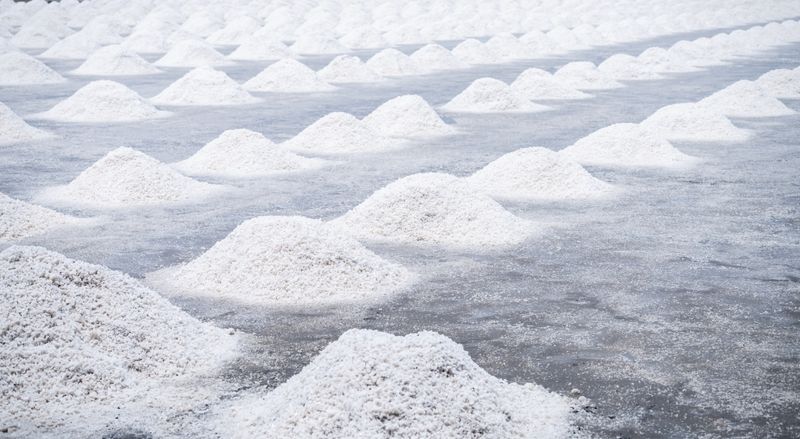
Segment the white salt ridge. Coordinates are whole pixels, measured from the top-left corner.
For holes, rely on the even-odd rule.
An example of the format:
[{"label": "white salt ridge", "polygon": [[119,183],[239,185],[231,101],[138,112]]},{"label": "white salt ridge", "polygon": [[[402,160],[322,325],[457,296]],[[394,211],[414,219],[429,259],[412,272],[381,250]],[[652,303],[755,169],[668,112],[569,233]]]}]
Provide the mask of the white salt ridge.
[{"label": "white salt ridge", "polygon": [[363,118],[363,122],[377,132],[393,137],[412,137],[446,135],[455,132],[454,128],[446,124],[429,104],[419,95],[404,95],[392,99],[381,105]]},{"label": "white salt ridge", "polygon": [[618,82],[605,73],[601,72],[592,62],[584,61],[579,61],[575,62],[571,62],[563,66],[552,75],[563,84],[581,90],[599,90],[614,89],[624,87],[622,83]]},{"label": "white salt ridge", "polygon": [[57,202],[99,207],[124,207],[181,202],[199,199],[221,192],[225,187],[197,181],[180,174],[168,166],[141,152],[127,147],[120,147],[110,152],[81,173],[67,185],[50,188],[44,191],[40,198]]},{"label": "white salt ridge", "polygon": [[333,83],[346,83],[369,82],[379,81],[383,79],[380,75],[367,66],[361,59],[355,56],[345,55],[339,55],[332,60],[324,67],[317,72],[318,77],[325,81]]},{"label": "white salt ridge", "polygon": [[[318,305],[379,299],[406,286],[411,280],[411,274],[402,267],[381,258],[336,228],[317,220],[300,217],[264,216],[245,221],[226,237],[196,259],[181,267],[164,273],[164,278],[178,290],[189,294],[231,299],[251,304],[268,305]],[[152,278],[157,282],[160,276],[157,272]]]},{"label": "white salt ridge", "polygon": [[51,138],[56,137],[47,132],[31,126],[27,123],[2,102],[0,102],[0,146],[5,145],[36,140]]},{"label": "white salt ridge", "polygon": [[443,335],[428,331],[399,336],[371,330],[351,329],[325,348],[300,372],[268,394],[249,396],[234,402],[218,418],[219,430],[235,439],[247,439],[259,437],[287,437],[308,439],[347,438],[407,439],[429,437],[443,439],[458,439],[481,436],[507,439],[562,438],[571,437],[571,406],[566,398],[535,384],[516,384],[494,377],[478,366],[461,346]]},{"label": "white salt ridge", "polygon": [[54,228],[78,223],[80,220],[74,217],[68,216],[47,208],[17,200],[0,193],[0,242],[17,240],[44,233]]},{"label": "white salt ridge", "polygon": [[448,70],[469,68],[468,64],[458,58],[445,48],[437,44],[428,44],[415,51],[409,56],[417,65],[426,70]]},{"label": "white salt ridge", "polygon": [[579,164],[549,149],[538,147],[522,149],[506,154],[485,166],[466,179],[477,190],[497,198],[523,200],[564,200],[598,198],[609,195],[613,190],[613,186],[594,177]]},{"label": "white salt ridge", "polygon": [[670,140],[683,141],[737,142],[749,139],[753,135],[750,131],[736,127],[728,118],[721,114],[694,103],[680,103],[663,107],[641,122],[640,125]]},{"label": "white salt ridge", "polygon": [[763,87],[752,81],[740,80],[713,94],[699,101],[698,105],[725,115],[733,117],[771,117],[797,114],[794,110],[789,108],[779,100],[771,96]]},{"label": "white salt ridge", "polygon": [[643,80],[662,79],[662,76],[650,66],[642,63],[636,58],[630,55],[624,54],[615,54],[608,58],[598,65],[598,70],[610,76],[615,79],[624,80]]},{"label": "white salt ridge", "polygon": [[60,102],[46,112],[40,113],[35,117],[54,120],[72,122],[128,122],[168,116],[170,113],[159,110],[149,102],[132,90],[119,83],[106,80],[100,80],[91,82],[79,89],[71,96]]},{"label": "white salt ridge", "polygon": [[760,86],[768,93],[772,96],[778,98],[789,98],[793,99],[800,98],[800,70],[780,69],[775,69],[761,75],[755,82]]},{"label": "white salt ridge", "polygon": [[248,90],[254,91],[285,92],[319,92],[335,90],[335,86],[329,84],[320,78],[316,72],[305,65],[293,59],[286,58],[276,62],[270,65],[257,75],[244,83],[243,87]]},{"label": "white salt ridge", "polygon": [[159,94],[150,99],[153,103],[165,105],[202,105],[215,106],[248,104],[261,101],[245,90],[225,73],[209,67],[196,67],[171,84]]},{"label": "white salt ridge", "polygon": [[301,54],[331,54],[348,52],[349,50],[343,45],[333,38],[318,34],[306,34],[300,36],[290,47],[293,52]]},{"label": "white salt ridge", "polygon": [[162,71],[153,66],[133,51],[120,45],[112,45],[101,48],[96,51],[82,64],[76,69],[72,71],[73,74],[82,75],[95,75],[114,76],[158,74]]},{"label": "white salt ridge", "polygon": [[499,112],[536,112],[549,110],[549,107],[534,103],[518,93],[505,83],[493,78],[481,78],[472,82],[467,88],[441,107],[444,111],[461,112],[484,112],[488,113]]},{"label": "white salt ridge", "polygon": [[0,55],[0,85],[6,86],[19,85],[49,84],[66,82],[65,78],[55,71],[40,61],[24,53],[17,51],[12,51]]},{"label": "white salt ridge", "polygon": [[294,137],[281,144],[288,149],[324,154],[345,154],[361,152],[374,152],[392,149],[402,146],[402,142],[388,138],[352,115],[341,112],[333,112],[321,118],[303,130]]},{"label": "white salt ridge", "polygon": [[180,171],[189,174],[216,175],[238,177],[246,177],[319,168],[325,164],[325,160],[303,157],[283,149],[259,133],[245,129],[236,129],[223,132],[220,136],[210,142],[189,158],[175,164],[174,167]]},{"label": "white salt ridge", "polygon": [[372,241],[427,246],[441,246],[461,249],[478,250],[490,247],[503,247],[518,244],[539,230],[534,224],[513,215],[488,196],[478,192],[466,182],[452,175],[436,173],[424,173],[409,176],[396,181],[377,191],[359,205],[331,222],[346,230],[357,238]]},{"label": "white salt ridge", "polygon": [[637,124],[627,123],[617,123],[601,129],[579,140],[574,144],[560,151],[562,155],[583,165],[592,165],[616,167],[686,167],[696,163],[697,159],[681,152],[660,135]]},{"label": "white salt ridge", "polygon": [[466,39],[453,48],[451,52],[459,59],[470,64],[493,64],[501,62],[501,57],[490,49],[483,43],[476,39]]},{"label": "white salt ridge", "polygon": [[234,60],[277,60],[290,57],[293,55],[290,49],[284,44],[277,40],[271,40],[261,37],[252,37],[243,41],[227,58]]},{"label": "white salt ridge", "polygon": [[223,55],[207,43],[197,40],[190,39],[177,42],[172,46],[166,54],[154,63],[156,66],[173,67],[189,67],[212,66],[219,66],[226,65],[230,63]]},{"label": "white salt ridge", "polygon": [[395,49],[389,48],[382,50],[371,57],[365,64],[377,73],[383,76],[402,76],[420,74],[424,69],[418,63],[405,54]]},{"label": "white salt ridge", "polygon": [[565,85],[553,77],[549,72],[535,68],[529,68],[522,72],[518,76],[510,85],[511,89],[521,95],[530,100],[543,99],[583,99],[592,97],[591,95]]}]

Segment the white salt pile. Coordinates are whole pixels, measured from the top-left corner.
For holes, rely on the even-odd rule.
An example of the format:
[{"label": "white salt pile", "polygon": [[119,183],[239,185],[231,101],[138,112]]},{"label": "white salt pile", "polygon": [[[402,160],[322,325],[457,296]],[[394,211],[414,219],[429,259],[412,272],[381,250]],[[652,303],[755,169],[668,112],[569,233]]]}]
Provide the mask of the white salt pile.
[{"label": "white salt pile", "polygon": [[520,41],[513,35],[509,33],[502,33],[491,37],[485,44],[486,48],[487,48],[501,57],[501,58],[509,60],[516,59],[528,59],[535,58],[536,55],[533,49]]},{"label": "white salt pile", "polygon": [[467,63],[458,58],[445,48],[437,44],[427,44],[411,54],[410,57],[417,65],[426,70],[441,70],[462,69],[470,67]]},{"label": "white salt pile", "polygon": [[167,40],[168,36],[162,32],[154,31],[136,31],[125,38],[121,44],[123,46],[138,53],[162,53],[167,52],[170,48],[170,44]]},{"label": "white salt pile", "polygon": [[59,41],[38,56],[43,58],[66,59],[84,59],[101,46],[92,36],[82,32],[77,32]]},{"label": "white salt pile", "polygon": [[386,41],[380,31],[370,26],[364,26],[362,27],[353,29],[340,38],[339,37],[339,42],[351,49],[367,49],[384,47],[390,44]]},{"label": "white salt pile", "polygon": [[641,126],[671,140],[686,141],[734,142],[747,140],[752,136],[751,132],[737,127],[724,115],[694,103],[680,103],[663,107],[641,122]]},{"label": "white salt pile", "polygon": [[651,65],[643,64],[636,58],[630,55],[624,54],[615,54],[608,58],[598,65],[598,70],[615,79],[626,80],[645,80],[662,79],[662,77],[658,72],[653,70]]},{"label": "white salt pile", "polygon": [[341,112],[333,112],[321,118],[306,128],[294,137],[284,142],[282,146],[294,150],[326,154],[343,154],[360,152],[381,151],[396,148],[403,144],[399,141],[391,140],[350,114]]},{"label": "white salt pile", "polygon": [[163,105],[207,105],[211,106],[248,104],[260,101],[244,89],[225,73],[206,66],[193,69],[171,84],[159,94],[151,98],[152,102]]},{"label": "white salt pile", "polygon": [[318,77],[323,80],[333,83],[375,82],[383,79],[380,75],[367,66],[361,59],[355,56],[345,55],[339,55],[332,60],[326,66],[317,72]]},{"label": "white salt pile", "polygon": [[443,121],[436,112],[420,95],[404,95],[392,99],[379,106],[363,119],[364,123],[376,131],[392,137],[411,137],[445,135],[453,133],[454,129]]},{"label": "white salt pile", "polygon": [[91,82],[79,89],[71,96],[55,105],[52,109],[36,116],[41,118],[72,122],[118,122],[135,121],[167,116],[171,113],[159,110],[137,93],[123,85],[116,82],[105,80]]},{"label": "white salt pile", "polygon": [[202,198],[222,191],[225,187],[196,181],[180,174],[171,168],[146,154],[127,147],[120,147],[110,152],[85,170],[67,185],[46,189],[40,198],[45,200],[96,207],[124,207],[187,201]]},{"label": "white salt pile", "polygon": [[432,246],[442,246],[463,249],[479,250],[483,248],[516,245],[538,230],[534,224],[513,215],[488,196],[478,192],[463,180],[451,175],[436,173],[424,173],[409,176],[396,181],[377,191],[362,203],[332,222],[358,238],[380,242]]},{"label": "white salt pile", "polygon": [[46,208],[14,199],[0,193],[0,242],[22,239],[31,236],[44,233],[51,229],[71,224],[78,223],[78,219]]},{"label": "white salt pile", "polygon": [[319,168],[325,164],[325,160],[301,157],[276,145],[261,134],[247,129],[226,130],[218,137],[210,142],[189,158],[175,164],[174,167],[180,171],[189,174],[216,175],[236,177],[246,177],[267,175],[277,173]]},{"label": "white salt pile", "polygon": [[485,166],[466,179],[475,189],[488,194],[496,198],[526,200],[555,200],[596,198],[608,195],[614,190],[611,185],[594,177],[579,164],[549,149],[538,147],[522,149],[506,154]]},{"label": "white salt pile", "polygon": [[161,71],[149,63],[131,50],[119,45],[111,45],[99,49],[92,54],[84,63],[71,72],[78,75],[105,75],[110,76],[123,75],[143,75],[160,73]]},{"label": "white salt pile", "polygon": [[8,107],[4,103],[0,102],[0,146],[16,143],[55,137],[53,135],[44,131],[31,126],[27,123]]},{"label": "white salt pile", "polygon": [[800,70],[780,69],[775,69],[761,75],[755,82],[772,96],[778,98],[788,98],[795,99],[800,98]]},{"label": "white salt pile", "polygon": [[24,53],[17,51],[13,51],[0,54],[0,85],[8,86],[15,85],[49,84],[66,82],[65,78],[55,71],[40,61]]},{"label": "white salt pile", "polygon": [[771,96],[763,87],[752,81],[740,80],[713,94],[699,101],[698,105],[727,116],[738,117],[771,117],[795,114],[795,111],[789,108],[779,100]]},{"label": "white salt pile", "polygon": [[277,40],[271,40],[261,37],[252,37],[243,41],[227,58],[234,60],[276,60],[290,57],[293,55],[290,49],[283,43]]},{"label": "white salt pile", "polygon": [[451,52],[459,59],[470,64],[493,64],[501,61],[501,57],[477,39],[466,39],[453,48]]},{"label": "white salt pile", "polygon": [[[402,288],[410,282],[411,276],[403,267],[386,261],[367,249],[361,244],[335,228],[318,220],[299,217],[265,216],[245,221],[226,237],[196,259],[181,267],[163,272],[164,277],[170,285],[185,293],[231,299],[253,304],[284,305],[316,305],[376,299]],[[160,273],[155,273],[154,281],[159,282]]]},{"label": "white salt pile", "polygon": [[247,15],[243,15],[230,20],[225,26],[209,35],[205,40],[211,43],[218,45],[231,45],[240,44],[262,27],[262,23],[258,20]]},{"label": "white salt pile", "polygon": [[348,52],[347,48],[332,37],[314,33],[308,33],[303,35],[302,35],[292,44],[291,49],[293,52],[301,54],[331,54]]},{"label": "white salt pile", "polygon": [[535,438],[565,439],[571,435],[571,407],[567,399],[535,384],[516,384],[494,377],[474,363],[463,347],[442,335],[429,331],[399,336],[371,330],[351,329],[324,349],[299,373],[265,396],[253,396],[237,401],[219,417],[219,429],[237,439],[265,437],[322,438],[423,438],[456,439],[482,437],[512,439]]},{"label": "white salt pile", "polygon": [[684,167],[694,164],[698,159],[681,152],[661,136],[637,124],[627,123],[617,123],[601,129],[579,140],[574,144],[560,151],[561,154],[583,165],[593,165],[617,167]]},{"label": "white salt pile", "polygon": [[515,91],[505,83],[493,78],[481,78],[474,81],[464,90],[440,108],[446,111],[461,112],[535,112],[548,110],[549,107],[533,103]]},{"label": "white salt pile", "polygon": [[581,90],[599,90],[612,89],[624,87],[622,83],[618,82],[608,75],[598,70],[594,63],[587,61],[576,61],[564,65],[553,74],[554,78],[563,84]]},{"label": "white salt pile", "polygon": [[257,75],[244,83],[243,87],[248,90],[255,91],[286,92],[315,92],[330,91],[336,88],[318,77],[316,72],[305,65],[293,59],[286,58],[276,62],[270,65]]},{"label": "white salt pile", "polygon": [[679,54],[672,52],[660,47],[650,47],[637,56],[638,63],[648,66],[649,70],[660,72],[692,72],[700,70],[693,65],[690,59],[684,55]]},{"label": "white salt pile", "polygon": [[510,84],[511,89],[530,100],[543,99],[582,99],[591,97],[591,95],[565,85],[553,77],[549,72],[535,68],[529,68],[518,75],[514,82]]},{"label": "white salt pile", "polygon": [[222,66],[230,63],[224,56],[210,45],[200,40],[189,39],[175,43],[164,56],[155,62],[156,66],[176,67]]},{"label": "white salt pile", "polygon": [[371,57],[366,63],[367,66],[377,73],[383,76],[398,76],[413,75],[421,73],[424,69],[407,55],[396,49],[390,48],[382,50]]}]

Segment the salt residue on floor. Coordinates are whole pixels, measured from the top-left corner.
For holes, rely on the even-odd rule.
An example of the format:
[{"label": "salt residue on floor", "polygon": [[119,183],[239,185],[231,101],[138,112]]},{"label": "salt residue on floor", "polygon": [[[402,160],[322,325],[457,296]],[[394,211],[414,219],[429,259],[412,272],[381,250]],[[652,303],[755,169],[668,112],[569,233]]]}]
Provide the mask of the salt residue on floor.
[{"label": "salt residue on floor", "polygon": [[35,115],[39,118],[70,122],[129,122],[168,116],[172,113],[159,110],[136,92],[117,82],[106,80],[100,80],[91,82],[79,89],[71,96],[60,102],[48,111]]},{"label": "salt residue on floor", "polygon": [[224,72],[206,66],[194,68],[151,99],[154,103],[164,105],[214,105],[218,106],[225,105],[238,105],[258,102],[260,99],[253,96],[232,79]]}]

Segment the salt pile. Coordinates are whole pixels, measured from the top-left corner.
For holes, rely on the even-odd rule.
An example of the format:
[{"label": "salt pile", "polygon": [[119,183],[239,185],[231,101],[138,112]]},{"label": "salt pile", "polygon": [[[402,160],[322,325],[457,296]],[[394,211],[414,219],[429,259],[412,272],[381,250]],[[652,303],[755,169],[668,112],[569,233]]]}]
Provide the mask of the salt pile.
[{"label": "salt pile", "polygon": [[259,133],[245,129],[236,129],[223,132],[220,136],[210,142],[189,158],[175,164],[175,168],[184,173],[241,177],[266,175],[278,172],[286,172],[319,168],[325,164],[325,160],[308,158],[294,154],[279,147]]},{"label": "salt pile", "polygon": [[63,24],[55,22],[46,23],[46,25],[29,21],[12,37],[10,41],[14,46],[24,49],[42,49],[50,47],[64,37],[73,32]]},{"label": "salt pile", "polygon": [[453,55],[461,60],[470,64],[492,64],[500,62],[501,58],[498,54],[495,53],[478,40],[474,39],[466,39],[460,43],[454,48],[452,50]]},{"label": "salt pile", "polygon": [[53,228],[78,222],[78,219],[46,208],[14,199],[0,193],[0,242],[22,239],[31,236],[44,233]]},{"label": "salt pile", "polygon": [[[386,261],[367,249],[361,244],[335,228],[318,220],[299,217],[266,216],[245,221],[226,237],[196,259],[172,272],[164,272],[170,284],[190,294],[232,299],[253,304],[288,305],[316,305],[374,299],[404,287],[412,277],[403,267]],[[158,282],[158,272],[153,278]]]},{"label": "salt pile", "polygon": [[800,70],[776,69],[768,72],[760,76],[755,82],[772,96],[778,98],[791,98],[793,99],[800,98]]},{"label": "salt pile", "polygon": [[445,48],[437,44],[429,44],[422,47],[410,55],[410,58],[420,67],[427,70],[447,70],[468,68],[469,66],[466,62],[462,61]]},{"label": "salt pile", "polygon": [[66,82],[66,79],[58,73],[40,61],[24,53],[16,51],[12,51],[0,55],[0,84],[5,86],[16,85],[46,84]]},{"label": "salt pile", "polygon": [[645,80],[660,79],[663,77],[656,71],[652,70],[652,66],[643,64],[636,58],[630,55],[624,54],[615,54],[605,60],[598,66],[598,70],[606,74],[615,79],[628,80]]},{"label": "salt pile", "polygon": [[366,63],[367,66],[377,73],[383,76],[398,76],[413,75],[422,72],[423,68],[419,65],[407,55],[395,49],[388,48],[382,50],[371,57]]},{"label": "salt pile", "polygon": [[36,116],[41,118],[71,122],[118,122],[135,121],[167,116],[171,113],[159,110],[134,91],[119,83],[106,80],[92,81],[78,90],[71,96],[57,104],[51,109]]},{"label": "salt pile", "polygon": [[295,136],[282,144],[284,147],[295,150],[326,154],[343,154],[359,152],[380,151],[395,148],[402,144],[397,141],[391,140],[371,128],[367,124],[347,113],[335,112],[322,117]]},{"label": "salt pile", "polygon": [[620,88],[625,86],[606,74],[597,69],[594,63],[586,61],[580,61],[576,62],[571,62],[563,66],[552,75],[563,84],[581,90],[600,90]]},{"label": "salt pile", "polygon": [[693,103],[683,103],[664,106],[639,124],[670,140],[699,141],[721,141],[734,142],[748,140],[752,135],[749,131],[736,127],[728,118],[721,114]]},{"label": "salt pile", "polygon": [[367,26],[368,27],[355,28],[340,38],[339,37],[339,42],[351,49],[367,49],[384,47],[388,45],[387,41],[383,37],[379,31],[371,27]]},{"label": "salt pile", "polygon": [[444,122],[435,111],[420,95],[404,95],[392,99],[381,105],[364,118],[363,122],[374,130],[392,137],[411,137],[452,134],[455,130]]},{"label": "salt pile", "polygon": [[603,197],[612,191],[612,186],[594,177],[579,164],[549,149],[538,147],[531,147],[518,150],[504,155],[468,177],[467,181],[480,191],[497,198],[527,200],[550,200],[581,199]]},{"label": "salt pile", "polygon": [[138,30],[125,38],[121,44],[123,46],[138,53],[164,53],[170,49],[170,45],[167,40],[167,35],[161,32],[145,31],[138,32]]},{"label": "salt pile", "polygon": [[740,80],[713,94],[699,101],[698,105],[725,115],[735,117],[771,117],[795,114],[795,111],[787,107],[779,100],[771,96],[764,88],[752,81]]},{"label": "salt pile", "polygon": [[83,32],[76,32],[55,43],[48,49],[39,55],[41,58],[67,59],[84,59],[101,46],[93,37]]},{"label": "salt pile", "polygon": [[305,65],[293,59],[283,59],[270,65],[257,75],[244,83],[243,87],[248,90],[255,91],[288,92],[313,92],[330,91],[335,89],[335,87],[320,79],[316,72],[309,68]]},{"label": "salt pile", "polygon": [[355,56],[345,55],[339,55],[323,68],[317,72],[318,77],[323,80],[333,83],[343,83],[370,82],[379,81],[383,79],[380,75],[364,64],[361,59]]},{"label": "salt pile", "polygon": [[35,140],[50,138],[55,137],[44,131],[31,126],[22,119],[12,110],[0,101],[0,146],[10,144]]},{"label": "salt pile", "polygon": [[692,72],[700,70],[693,66],[689,58],[684,55],[680,55],[660,47],[650,47],[636,57],[640,64],[645,65],[652,71],[667,72]]},{"label": "salt pile", "polygon": [[423,173],[409,176],[396,181],[377,191],[362,203],[332,222],[346,230],[357,238],[380,242],[448,247],[478,250],[487,247],[499,247],[519,244],[538,229],[535,225],[511,214],[489,197],[478,192],[463,180],[448,174],[432,173]]},{"label": "salt pile", "polygon": [[525,97],[532,100],[539,99],[582,99],[591,97],[591,95],[572,88],[563,84],[552,76],[549,72],[535,68],[529,68],[519,74],[515,80],[510,86],[512,90]]},{"label": "salt pile", "polygon": [[348,52],[348,49],[334,38],[314,33],[309,33],[300,36],[291,46],[291,50],[296,53],[303,54],[331,54]]},{"label": "salt pile", "polygon": [[692,164],[698,160],[679,151],[661,136],[637,124],[627,123],[617,123],[601,129],[579,140],[574,144],[560,151],[561,154],[583,165],[593,165],[617,167],[684,167]]},{"label": "salt pile", "polygon": [[493,36],[485,43],[485,47],[498,55],[504,59],[530,59],[535,57],[535,53],[530,47],[519,41],[516,37],[509,33],[504,33]]},{"label": "salt pile", "polygon": [[260,37],[252,37],[243,41],[241,45],[228,56],[229,59],[236,60],[269,60],[286,58],[292,56],[291,50],[284,44],[277,40],[271,40]]},{"label": "salt pile", "polygon": [[165,105],[237,105],[257,102],[260,100],[254,97],[226,74],[210,67],[198,67],[190,71],[170,85],[160,93],[150,100],[155,103]]},{"label": "salt pile", "polygon": [[474,81],[464,90],[440,108],[446,111],[461,112],[535,112],[548,110],[550,108],[532,102],[515,91],[505,83],[499,80],[491,78],[481,78]]},{"label": "salt pile", "polygon": [[67,185],[48,189],[42,194],[41,199],[98,207],[121,207],[187,201],[204,197],[221,191],[225,187],[196,181],[180,174],[166,165],[143,153],[127,147],[120,147],[110,152],[85,170]]},{"label": "salt pile", "polygon": [[261,28],[262,24],[259,20],[248,16],[241,16],[231,20],[221,29],[214,32],[206,38],[208,42],[219,45],[231,45],[240,44],[255,32]]},{"label": "salt pile", "polygon": [[160,73],[161,71],[149,63],[134,52],[119,45],[110,45],[97,50],[80,66],[71,73],[79,75],[106,75],[110,76],[121,75],[143,75]]},{"label": "salt pile", "polygon": [[175,67],[221,66],[229,63],[223,55],[208,44],[197,40],[190,39],[176,42],[164,56],[155,62],[156,66]]},{"label": "salt pile", "polygon": [[198,10],[190,15],[181,25],[180,29],[202,37],[206,37],[211,34],[220,29],[224,26],[224,21],[222,18],[208,10]]},{"label": "salt pile", "polygon": [[492,376],[475,363],[461,346],[443,335],[427,331],[401,336],[370,330],[353,329],[346,332],[323,350],[299,373],[267,395],[250,397],[236,402],[220,418],[220,429],[238,439],[261,437],[326,438],[424,438],[455,439],[480,437],[495,438],[565,438],[571,435],[571,407],[566,398],[551,392],[536,384],[515,384]]}]

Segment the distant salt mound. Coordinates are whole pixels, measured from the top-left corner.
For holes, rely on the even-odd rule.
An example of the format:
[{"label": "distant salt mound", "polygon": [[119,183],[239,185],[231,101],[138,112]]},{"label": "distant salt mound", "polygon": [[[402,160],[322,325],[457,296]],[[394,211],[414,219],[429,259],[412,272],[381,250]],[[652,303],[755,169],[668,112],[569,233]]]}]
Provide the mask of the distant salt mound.
[{"label": "distant salt mound", "polygon": [[501,58],[509,60],[516,59],[528,59],[535,58],[536,55],[533,49],[520,41],[510,33],[505,33],[492,36],[485,44],[486,48],[500,56]]},{"label": "distant salt mound", "polygon": [[180,174],[166,165],[143,153],[127,147],[121,147],[110,152],[85,170],[67,185],[48,189],[42,195],[42,199],[98,207],[123,207],[186,201],[202,198],[220,191],[225,187],[196,181]]},{"label": "distant salt mound", "polygon": [[235,439],[258,437],[416,438],[429,437],[453,439],[483,436],[490,438],[565,438],[571,435],[571,408],[566,398],[551,392],[536,384],[517,384],[493,377],[477,365],[462,347],[443,335],[425,331],[401,337],[372,330],[351,329],[325,348],[299,373],[264,396],[255,396],[234,402],[231,408],[219,417],[219,431],[235,432]]},{"label": "distant salt mound", "polygon": [[243,41],[241,45],[228,56],[229,59],[236,60],[277,60],[293,56],[292,51],[283,43],[277,40],[269,40],[262,37],[251,37]]},{"label": "distant salt mound", "polygon": [[161,73],[161,71],[149,63],[134,52],[119,45],[110,45],[97,50],[80,66],[71,73],[79,75],[103,75],[108,76],[141,75]]},{"label": "distant salt mound", "polygon": [[195,34],[202,37],[206,37],[224,27],[224,19],[213,13],[209,10],[198,10],[190,15],[181,25],[181,30]]},{"label": "distant salt mound", "polygon": [[493,64],[501,61],[501,57],[477,39],[466,39],[460,43],[451,51],[456,57],[465,62],[471,64]]},{"label": "distant salt mound", "polygon": [[361,152],[381,151],[396,148],[402,145],[399,141],[389,139],[379,132],[372,129],[364,122],[347,113],[335,112],[323,117],[306,128],[294,137],[283,143],[284,147],[294,150],[326,154],[343,154]]},{"label": "distant salt mound", "polygon": [[606,74],[615,79],[622,80],[645,80],[660,79],[663,77],[656,71],[652,70],[652,66],[641,63],[638,59],[630,55],[624,54],[615,54],[605,60],[598,66],[598,70]]},{"label": "distant salt mound", "polygon": [[699,105],[727,116],[738,117],[771,117],[795,114],[796,112],[777,99],[769,95],[766,89],[752,81],[740,80],[713,94],[699,101]]},{"label": "distant salt mound", "polygon": [[407,55],[395,49],[390,48],[382,50],[371,57],[366,63],[367,66],[377,73],[383,76],[402,76],[419,74],[424,70],[421,66]]},{"label": "distant salt mound", "polygon": [[38,56],[43,58],[62,59],[85,59],[102,45],[89,35],[82,32],[77,32],[57,42]]},{"label": "distant salt mound", "polygon": [[17,51],[0,54],[0,85],[8,86],[17,85],[49,84],[66,82],[66,79],[58,73],[40,61],[24,53]]},{"label": "distant salt mound", "polygon": [[565,85],[553,77],[549,72],[535,68],[529,68],[521,73],[510,86],[512,90],[530,100],[543,99],[583,99],[593,97],[590,95]]},{"label": "distant salt mound", "polygon": [[549,107],[533,103],[515,91],[505,83],[499,80],[491,78],[481,78],[474,81],[463,91],[441,107],[444,111],[463,112],[535,112],[548,110]]},{"label": "distant salt mound", "polygon": [[648,69],[655,72],[693,72],[701,70],[692,64],[691,60],[686,56],[672,52],[660,47],[652,47],[647,49],[636,57],[640,64],[648,66]]},{"label": "distant salt mound", "polygon": [[454,129],[443,121],[436,112],[420,95],[404,95],[392,99],[381,105],[363,119],[364,123],[376,131],[392,137],[410,137],[444,135],[454,133]]},{"label": "distant salt mound", "polygon": [[800,98],[800,70],[776,69],[768,72],[760,76],[755,82],[760,86],[768,93],[772,96],[778,98],[789,98],[793,99]]},{"label": "distant salt mound", "polygon": [[597,198],[605,196],[612,192],[612,186],[594,177],[579,164],[549,149],[538,147],[520,149],[504,155],[476,172],[466,179],[475,189],[500,199],[537,200],[563,200]]},{"label": "distant salt mound", "polygon": [[306,34],[301,36],[292,44],[291,49],[293,52],[301,54],[331,54],[349,52],[348,48],[343,45],[333,38],[318,34]]},{"label": "distant salt mound", "polygon": [[259,101],[225,73],[209,67],[197,67],[178,79],[157,95],[150,100],[155,103],[165,105],[205,105],[214,106],[247,104]]},{"label": "distant salt mound", "polygon": [[537,230],[535,225],[511,214],[489,197],[478,192],[463,180],[451,175],[435,173],[424,173],[409,176],[396,181],[377,191],[362,203],[332,222],[358,238],[372,241],[427,246],[442,246],[463,249],[477,249],[515,245],[523,241]]},{"label": "distant salt mound", "polygon": [[188,174],[217,175],[237,177],[245,177],[267,175],[277,173],[319,168],[325,164],[325,160],[308,158],[294,154],[279,147],[259,133],[245,129],[235,129],[223,132],[221,135],[207,144],[191,157],[175,164],[174,167],[180,171]]},{"label": "distant salt mound", "polygon": [[222,28],[209,35],[206,39],[209,43],[220,45],[231,45],[240,44],[262,27],[262,23],[258,20],[252,17],[246,16],[240,16],[230,21]]},{"label": "distant salt mound", "polygon": [[420,67],[427,70],[443,70],[462,69],[470,67],[467,63],[459,59],[448,50],[437,44],[429,44],[422,47],[410,55],[410,59],[414,61]]},{"label": "distant salt mound", "polygon": [[616,167],[685,167],[693,164],[698,160],[679,151],[661,136],[637,124],[627,123],[617,123],[601,129],[579,140],[574,144],[560,151],[562,155],[583,165],[594,165]]},{"label": "distant salt mound", "polygon": [[270,65],[257,75],[244,83],[243,87],[248,90],[254,91],[277,92],[319,92],[335,90],[337,88],[320,79],[317,73],[305,65],[293,59],[286,58],[276,62]]},{"label": "distant salt mound", "polygon": [[134,91],[119,83],[106,80],[92,81],[78,90],[71,96],[55,105],[52,109],[36,116],[41,118],[69,122],[125,122],[136,121],[167,116],[171,113],[159,110]]},{"label": "distant salt mound", "polygon": [[167,41],[168,35],[161,32],[153,31],[137,31],[126,37],[121,44],[123,46],[138,53],[166,53],[171,47],[170,43]]},{"label": "distant salt mound", "polygon": [[365,27],[357,28],[352,30],[340,38],[339,37],[339,42],[351,49],[367,49],[383,47],[389,45],[377,29],[367,26]]},{"label": "distant salt mound", "polygon": [[47,48],[58,42],[62,38],[73,32],[61,24],[55,22],[51,22],[44,25],[28,21],[23,27],[18,30],[10,40],[13,45],[19,48],[26,49],[42,49]]},{"label": "distant salt mound", "polygon": [[339,55],[317,73],[320,78],[331,83],[346,83],[369,82],[374,82],[382,80],[383,78],[362,62],[359,57],[347,55]]},{"label": "distant salt mound", "polygon": [[54,228],[71,224],[78,223],[78,219],[46,208],[14,199],[0,193],[0,242],[17,240],[44,233]]},{"label": "distant salt mound", "polygon": [[[252,304],[269,305],[318,305],[375,299],[404,287],[412,277],[403,267],[386,261],[367,249],[362,244],[333,227],[318,220],[299,217],[266,216],[252,219],[245,222],[199,257],[165,276],[170,284],[187,293],[220,298],[227,298]],[[158,282],[157,272],[153,278]]]},{"label": "distant salt mound", "polygon": [[749,139],[753,135],[748,131],[737,127],[726,117],[722,114],[693,103],[683,103],[664,106],[639,124],[643,127],[649,129],[670,140],[683,141],[737,142]]},{"label": "distant salt mound", "polygon": [[563,66],[553,74],[554,78],[564,85],[581,90],[602,90],[620,88],[625,86],[622,83],[618,82],[608,75],[598,70],[594,63],[586,61],[580,61],[576,62],[571,62]]},{"label": "distant salt mound", "polygon": [[189,39],[175,43],[165,55],[154,63],[156,66],[173,67],[189,67],[212,66],[219,66],[228,64],[230,62],[223,55],[208,44],[201,41]]},{"label": "distant salt mound", "polygon": [[55,137],[53,135],[42,130],[33,127],[28,124],[8,107],[0,101],[0,146],[11,144]]}]

